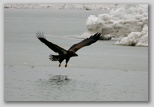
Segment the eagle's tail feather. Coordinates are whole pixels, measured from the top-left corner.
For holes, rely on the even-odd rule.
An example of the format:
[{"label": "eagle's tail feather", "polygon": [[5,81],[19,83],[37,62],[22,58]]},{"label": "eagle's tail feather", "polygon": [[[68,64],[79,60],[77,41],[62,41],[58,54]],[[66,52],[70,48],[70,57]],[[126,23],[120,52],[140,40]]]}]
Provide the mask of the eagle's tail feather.
[{"label": "eagle's tail feather", "polygon": [[58,61],[60,57],[59,55],[54,55],[50,54],[49,57],[50,60],[53,61]]}]

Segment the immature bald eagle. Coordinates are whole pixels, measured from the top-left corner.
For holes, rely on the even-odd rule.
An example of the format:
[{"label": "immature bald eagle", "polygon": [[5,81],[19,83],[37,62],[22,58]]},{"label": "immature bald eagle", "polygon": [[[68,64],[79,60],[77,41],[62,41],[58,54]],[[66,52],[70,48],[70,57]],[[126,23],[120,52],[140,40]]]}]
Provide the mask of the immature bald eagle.
[{"label": "immature bald eagle", "polygon": [[69,60],[71,57],[75,57],[79,55],[76,54],[76,50],[77,51],[81,48],[85,46],[91,45],[91,44],[96,42],[100,37],[101,34],[99,33],[97,33],[93,35],[86,39],[85,39],[78,43],[73,45],[74,46],[72,46],[67,50],[66,50],[61,47],[57,45],[52,43],[53,42],[49,42],[48,39],[47,41],[43,33],[39,32],[36,33],[38,39],[49,47],[50,49],[59,54],[60,55],[49,55],[49,59],[53,61],[59,61],[59,67],[60,67],[63,60],[66,59],[66,62],[65,67],[67,67],[67,64]]}]

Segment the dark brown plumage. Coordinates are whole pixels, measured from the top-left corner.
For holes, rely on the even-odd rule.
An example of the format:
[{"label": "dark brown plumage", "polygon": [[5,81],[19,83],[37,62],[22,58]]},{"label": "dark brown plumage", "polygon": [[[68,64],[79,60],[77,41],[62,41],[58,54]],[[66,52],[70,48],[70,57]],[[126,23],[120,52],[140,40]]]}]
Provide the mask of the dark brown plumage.
[{"label": "dark brown plumage", "polygon": [[66,50],[63,48],[51,42],[50,42],[47,40],[46,39],[43,33],[39,32],[36,33],[38,39],[49,47],[50,49],[59,54],[60,55],[50,55],[49,58],[50,60],[55,61],[59,61],[59,67],[60,67],[63,60],[65,59],[66,61],[65,67],[67,67],[67,64],[69,60],[71,57],[75,57],[79,55],[76,54],[76,50],[77,51],[81,48],[85,46],[92,45],[90,44],[97,42],[95,41],[99,40],[101,34],[99,33],[97,33],[93,35],[86,39],[85,39],[78,43],[73,45],[74,46],[72,46],[67,50]]}]

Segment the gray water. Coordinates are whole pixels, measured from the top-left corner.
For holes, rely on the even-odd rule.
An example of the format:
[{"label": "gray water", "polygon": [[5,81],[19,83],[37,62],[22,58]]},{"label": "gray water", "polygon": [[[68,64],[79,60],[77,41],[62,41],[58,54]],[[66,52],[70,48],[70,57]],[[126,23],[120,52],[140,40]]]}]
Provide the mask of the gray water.
[{"label": "gray water", "polygon": [[112,45],[116,42],[114,40],[108,41],[99,41],[92,45],[88,47],[83,48],[77,52],[79,56],[70,60],[67,68],[64,67],[65,63],[64,61],[61,68],[58,67],[58,62],[51,62],[48,58],[49,54],[56,54],[38,40],[35,35],[36,31],[40,31],[44,32],[48,40],[53,42],[66,49],[67,49],[75,43],[76,43],[82,40],[74,37],[81,34],[86,30],[85,22],[87,17],[92,14],[96,15],[102,13],[102,11],[69,10],[51,10],[43,9],[45,10],[35,9],[4,9],[4,100],[7,101],[148,101],[148,47],[138,47],[118,46]]}]

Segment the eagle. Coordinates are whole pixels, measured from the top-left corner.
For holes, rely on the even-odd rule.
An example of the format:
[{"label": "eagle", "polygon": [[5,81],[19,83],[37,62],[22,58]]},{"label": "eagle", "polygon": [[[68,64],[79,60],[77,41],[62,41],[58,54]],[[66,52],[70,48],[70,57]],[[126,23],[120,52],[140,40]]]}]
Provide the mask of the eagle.
[{"label": "eagle", "polygon": [[81,48],[85,46],[88,46],[100,39],[100,37],[101,33],[97,33],[93,35],[92,35],[88,38],[85,39],[78,43],[73,45],[67,50],[47,40],[46,37],[45,37],[43,32],[37,32],[36,35],[39,40],[46,45],[52,50],[56,53],[60,54],[58,55],[54,55],[50,54],[49,57],[50,60],[53,61],[59,61],[59,67],[60,67],[62,62],[64,61],[62,60],[66,60],[65,68],[66,66],[67,68],[67,64],[71,57],[75,57],[79,55],[75,52],[77,51]]}]

